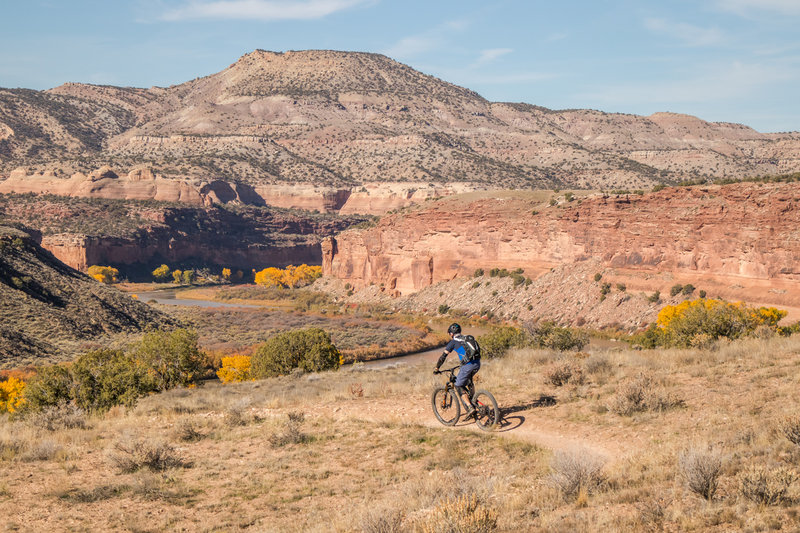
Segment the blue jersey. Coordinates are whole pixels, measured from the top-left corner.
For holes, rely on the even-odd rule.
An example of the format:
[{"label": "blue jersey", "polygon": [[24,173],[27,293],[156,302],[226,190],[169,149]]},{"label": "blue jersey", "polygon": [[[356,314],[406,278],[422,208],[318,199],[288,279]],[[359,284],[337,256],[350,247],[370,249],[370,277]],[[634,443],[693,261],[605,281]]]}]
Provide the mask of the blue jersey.
[{"label": "blue jersey", "polygon": [[450,340],[444,349],[444,351],[449,353],[455,351],[459,358],[459,361],[463,363],[466,355],[466,351],[463,342],[459,341],[455,337]]}]

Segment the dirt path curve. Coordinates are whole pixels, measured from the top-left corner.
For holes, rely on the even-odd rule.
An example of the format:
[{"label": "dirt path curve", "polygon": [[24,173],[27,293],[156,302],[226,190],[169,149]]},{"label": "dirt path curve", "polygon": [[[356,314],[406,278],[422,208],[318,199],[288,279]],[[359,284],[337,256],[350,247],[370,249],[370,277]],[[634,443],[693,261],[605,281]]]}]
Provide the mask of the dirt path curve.
[{"label": "dirt path curve", "polygon": [[[632,436],[620,426],[599,427],[549,418],[547,407],[547,398],[510,406],[500,404],[503,417],[500,427],[491,434],[524,440],[543,448],[554,450],[587,449],[600,455],[610,462],[616,462],[642,449],[645,440],[644,436]],[[316,414],[336,419],[356,418],[374,422],[406,422],[447,431],[482,431],[473,423],[460,422],[453,428],[444,426],[437,421],[431,409],[429,397],[420,395],[409,398],[402,406],[394,399],[359,399],[328,406],[319,406]]]}]

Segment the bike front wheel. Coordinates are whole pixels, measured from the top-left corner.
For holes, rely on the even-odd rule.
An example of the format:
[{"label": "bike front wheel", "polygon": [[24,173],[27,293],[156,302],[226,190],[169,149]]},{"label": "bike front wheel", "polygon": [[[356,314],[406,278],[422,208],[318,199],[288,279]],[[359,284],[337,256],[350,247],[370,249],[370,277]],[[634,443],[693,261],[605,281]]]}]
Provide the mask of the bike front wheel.
[{"label": "bike front wheel", "polygon": [[443,387],[439,387],[433,391],[431,398],[433,411],[437,419],[443,424],[448,426],[452,426],[456,424],[460,415],[460,408],[459,401],[454,390]]},{"label": "bike front wheel", "polygon": [[500,415],[497,403],[492,394],[484,390],[477,390],[473,398],[473,403],[476,407],[476,414],[475,412],[476,423],[480,429],[487,431],[493,430],[500,423]]}]

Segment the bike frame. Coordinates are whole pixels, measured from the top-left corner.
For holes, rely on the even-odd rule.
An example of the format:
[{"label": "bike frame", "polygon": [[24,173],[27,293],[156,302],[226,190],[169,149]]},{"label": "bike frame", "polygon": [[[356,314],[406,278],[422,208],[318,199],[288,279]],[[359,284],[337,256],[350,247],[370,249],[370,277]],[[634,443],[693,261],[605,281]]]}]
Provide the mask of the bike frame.
[{"label": "bike frame", "polygon": [[[446,392],[453,390],[461,405],[466,411],[469,411],[469,407],[464,401],[462,396],[455,385],[456,376],[455,371],[459,369],[461,365],[447,369],[442,370],[439,372],[444,373],[449,372],[450,374],[448,382],[445,385]],[[468,386],[464,388],[468,394],[470,399],[470,404],[472,408],[478,407],[473,404],[473,399],[475,392],[475,388],[471,378]]]}]

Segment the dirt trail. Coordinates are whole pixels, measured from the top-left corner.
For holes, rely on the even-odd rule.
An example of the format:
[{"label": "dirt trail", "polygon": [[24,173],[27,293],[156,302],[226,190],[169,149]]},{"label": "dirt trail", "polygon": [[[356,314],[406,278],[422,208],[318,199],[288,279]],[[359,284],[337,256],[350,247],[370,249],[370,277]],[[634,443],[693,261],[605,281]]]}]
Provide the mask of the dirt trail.
[{"label": "dirt trail", "polygon": [[[550,419],[547,408],[553,400],[543,397],[536,400],[523,403],[513,402],[509,405],[500,405],[502,417],[501,425],[491,434],[523,440],[554,451],[581,448],[590,450],[613,462],[620,460],[641,449],[646,436],[632,436],[620,426],[599,427],[558,420]],[[481,431],[475,424],[461,421],[453,428],[445,427],[437,421],[431,409],[429,397],[418,395],[409,398],[404,405],[399,405],[396,399],[361,399],[339,403],[331,406],[320,406],[314,410],[316,415],[337,419],[357,418],[373,422],[406,422],[449,431]]]}]

